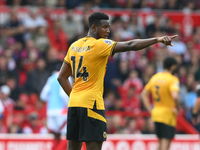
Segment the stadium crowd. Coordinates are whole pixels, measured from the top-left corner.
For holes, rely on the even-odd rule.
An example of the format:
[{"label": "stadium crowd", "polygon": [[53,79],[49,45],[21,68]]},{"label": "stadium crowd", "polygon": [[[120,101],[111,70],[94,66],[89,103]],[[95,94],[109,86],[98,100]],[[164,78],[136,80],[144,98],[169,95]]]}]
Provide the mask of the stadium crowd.
[{"label": "stadium crowd", "polygon": [[[91,10],[98,10],[102,8],[130,8],[139,9],[143,11],[150,11],[154,9],[168,10],[193,11],[200,8],[200,1],[178,0],[168,0],[167,3],[163,0],[117,0],[116,3],[111,0],[101,0],[87,1],[79,0],[74,3],[69,3],[73,1],[58,0],[32,0],[8,0],[6,1],[0,0],[1,5],[10,5],[10,17],[6,22],[0,25],[0,115],[0,133],[39,133],[43,134],[49,132],[46,126],[46,103],[39,99],[39,95],[49,76],[60,68],[68,48],[72,42],[86,35],[88,30],[87,20]],[[200,79],[200,69],[199,65],[200,57],[200,26],[193,29],[192,35],[186,35],[182,32],[180,24],[174,22],[160,13],[156,14],[154,18],[144,26],[137,17],[134,11],[131,16],[125,15],[111,17],[111,32],[109,38],[115,41],[124,41],[139,38],[145,38],[166,35],[178,34],[179,36],[173,42],[173,47],[166,47],[159,43],[138,52],[133,51],[114,55],[114,57],[109,57],[105,79],[104,99],[106,111],[113,111],[130,112],[137,114],[145,110],[141,101],[140,94],[144,86],[154,74],[163,70],[162,61],[166,55],[172,55],[178,60],[178,67],[174,74],[180,79],[180,94],[181,112],[189,123],[191,123],[191,110],[197,96],[195,90],[196,85]],[[113,116],[107,116],[108,133],[113,134],[117,133],[124,134],[149,134],[154,133],[154,125],[149,117],[123,117],[118,114]],[[50,18],[50,12],[51,8],[64,7],[68,8],[65,19]],[[19,20],[18,13],[19,6],[40,6],[42,9],[42,16],[37,7],[29,7],[29,14],[24,18]],[[78,15],[70,8],[79,7],[83,8],[83,13]]]}]

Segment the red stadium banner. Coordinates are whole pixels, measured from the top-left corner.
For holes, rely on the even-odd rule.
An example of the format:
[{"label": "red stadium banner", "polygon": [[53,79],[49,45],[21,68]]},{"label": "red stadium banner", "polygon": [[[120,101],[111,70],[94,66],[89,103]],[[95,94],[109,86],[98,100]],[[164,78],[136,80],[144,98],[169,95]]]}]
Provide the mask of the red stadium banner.
[{"label": "red stadium banner", "polygon": [[[200,12],[185,13],[181,11],[160,11],[159,14],[163,16],[161,17],[168,17],[173,22],[174,26],[176,25],[180,25],[182,33],[187,36],[190,36],[192,33],[194,27],[200,26]],[[156,12],[154,11],[147,11],[133,10],[127,9],[129,10],[123,9],[101,9],[100,11],[104,12],[110,15],[111,16],[117,16],[126,15],[131,16],[132,14],[136,14],[140,20],[140,21],[144,22],[143,23],[145,27],[149,20],[156,16]],[[10,7],[1,6],[0,9],[0,24],[4,24],[9,18]],[[57,18],[58,18],[62,19],[66,17],[66,14],[67,10],[65,9],[58,9],[54,8],[56,9],[51,9],[50,15],[52,19]],[[21,7],[23,8],[19,8],[18,15],[19,18],[22,19],[27,18],[25,17],[28,13],[28,8],[26,7]],[[75,13],[78,15],[82,15],[85,13],[80,9],[75,9]],[[41,13],[40,13],[41,15],[43,14]]]},{"label": "red stadium banner", "polygon": [[[34,134],[29,135],[21,134],[0,134],[0,150],[51,150],[51,149],[53,145],[53,136],[49,134],[48,135]],[[123,134],[119,135],[113,134],[115,135],[108,135],[108,137],[107,141],[103,143],[102,150],[155,150],[157,145],[157,140],[155,135],[125,135]],[[200,148],[199,139],[199,135],[176,135],[172,142],[170,149],[171,150],[199,150]],[[67,142],[63,136],[62,142],[65,143],[64,147],[62,147],[66,150],[66,145]],[[86,150],[84,145],[82,149],[82,150]]]},{"label": "red stadium banner", "polygon": [[[159,14],[163,16],[168,17],[174,22],[176,23],[187,24],[189,23],[190,24],[194,27],[200,26],[200,12],[185,13],[181,11],[160,11],[160,13]],[[142,17],[143,21],[146,22],[151,17],[156,15],[156,12],[154,11],[148,11],[132,10],[132,11],[124,9],[125,10],[121,9],[119,10],[117,9],[101,9],[100,11],[104,12],[112,16],[117,16],[126,15],[131,16],[131,14],[135,14],[140,17]],[[0,22],[1,24],[6,22],[6,21],[9,17],[10,8],[9,7],[1,6],[0,9]],[[54,8],[56,9],[51,9],[51,15],[52,19],[55,18],[59,17],[60,18],[65,18],[65,13],[68,11],[65,9],[58,9]],[[18,9],[19,14],[19,18],[23,19],[28,13],[28,10],[30,10],[26,7],[22,7]],[[75,13],[79,15],[83,15],[83,11],[80,9],[75,9]]]}]

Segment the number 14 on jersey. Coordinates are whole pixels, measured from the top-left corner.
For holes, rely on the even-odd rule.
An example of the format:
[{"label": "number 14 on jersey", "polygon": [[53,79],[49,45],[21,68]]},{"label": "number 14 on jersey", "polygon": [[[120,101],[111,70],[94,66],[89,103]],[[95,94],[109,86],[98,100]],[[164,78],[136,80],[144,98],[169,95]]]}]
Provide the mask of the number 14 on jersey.
[{"label": "number 14 on jersey", "polygon": [[[83,66],[85,67],[82,67],[83,58],[83,56],[81,56],[78,63],[78,67],[76,71],[76,56],[71,56],[71,58],[73,70],[72,75],[74,83],[75,81],[75,77],[78,78],[82,77],[83,79],[83,81],[87,81],[87,79],[89,76],[89,72],[87,72],[87,67]],[[82,68],[82,72],[79,71],[81,71],[81,67]]]}]

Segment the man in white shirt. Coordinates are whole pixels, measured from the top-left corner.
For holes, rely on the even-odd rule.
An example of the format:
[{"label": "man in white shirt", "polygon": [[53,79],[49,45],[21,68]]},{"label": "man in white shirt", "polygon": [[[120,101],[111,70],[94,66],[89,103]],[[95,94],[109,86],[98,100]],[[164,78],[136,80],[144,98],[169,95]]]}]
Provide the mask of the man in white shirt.
[{"label": "man in white shirt", "polygon": [[[61,134],[66,134],[67,124],[67,108],[69,100],[69,98],[65,93],[59,84],[57,80],[58,75],[58,71],[57,73],[52,74],[48,79],[45,85],[42,90],[40,95],[40,99],[47,102],[47,126],[50,131],[54,134],[55,138],[53,149],[57,147],[59,145],[60,139]],[[69,77],[69,81],[71,81],[71,85],[73,83],[71,77]]]}]

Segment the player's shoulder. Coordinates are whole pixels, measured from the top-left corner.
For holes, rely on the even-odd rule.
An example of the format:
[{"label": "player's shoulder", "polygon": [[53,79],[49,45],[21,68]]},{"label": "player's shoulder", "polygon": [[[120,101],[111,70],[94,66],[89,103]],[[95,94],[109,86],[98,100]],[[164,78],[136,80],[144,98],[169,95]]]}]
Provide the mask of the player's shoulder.
[{"label": "player's shoulder", "polygon": [[155,74],[150,78],[157,78],[158,76],[162,76],[162,74],[163,73],[159,72]]},{"label": "player's shoulder", "polygon": [[176,75],[171,74],[171,78],[176,81],[179,81],[178,77],[174,76]]},{"label": "player's shoulder", "polygon": [[72,43],[70,47],[72,47],[78,44],[84,40],[85,39],[81,38],[77,40]]}]

